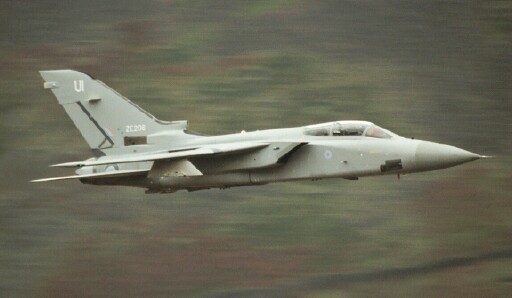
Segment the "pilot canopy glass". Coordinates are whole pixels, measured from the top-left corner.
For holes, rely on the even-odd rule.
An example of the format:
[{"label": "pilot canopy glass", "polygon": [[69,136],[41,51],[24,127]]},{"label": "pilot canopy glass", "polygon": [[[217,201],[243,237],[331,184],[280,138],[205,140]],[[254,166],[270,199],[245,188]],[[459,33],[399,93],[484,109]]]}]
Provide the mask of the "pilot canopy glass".
[{"label": "pilot canopy glass", "polygon": [[312,136],[363,136],[377,138],[389,138],[392,137],[381,128],[375,125],[370,123],[352,122],[342,123],[344,122],[335,122],[333,123],[306,128],[304,134]]}]

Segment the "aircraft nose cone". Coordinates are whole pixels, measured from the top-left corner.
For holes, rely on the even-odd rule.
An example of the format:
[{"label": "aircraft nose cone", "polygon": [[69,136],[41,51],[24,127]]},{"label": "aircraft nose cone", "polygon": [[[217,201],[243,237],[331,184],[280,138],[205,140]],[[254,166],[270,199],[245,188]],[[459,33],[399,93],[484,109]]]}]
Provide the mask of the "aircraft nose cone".
[{"label": "aircraft nose cone", "polygon": [[450,167],[482,158],[482,156],[456,147],[447,145],[423,141],[417,146],[415,157],[416,167],[420,170],[430,170],[441,169]]}]

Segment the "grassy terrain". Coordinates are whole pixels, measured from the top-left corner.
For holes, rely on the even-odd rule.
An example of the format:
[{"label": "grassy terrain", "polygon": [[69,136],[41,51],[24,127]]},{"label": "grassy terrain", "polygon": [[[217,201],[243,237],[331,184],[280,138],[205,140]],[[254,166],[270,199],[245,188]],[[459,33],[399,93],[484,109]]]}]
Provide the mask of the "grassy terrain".
[{"label": "grassy terrain", "polygon": [[[185,296],[296,295],[302,297],[377,296],[452,296],[457,297],[506,296],[512,289],[512,237],[511,170],[512,126],[511,86],[512,6],[506,1],[387,1],[183,1],[101,1],[66,3],[47,1],[0,2],[0,169],[3,178],[0,182],[0,296]],[[87,186],[74,182],[33,185],[26,182],[31,179],[68,173],[46,165],[89,157],[88,147],[49,91],[42,90],[38,70],[69,68],[88,72],[163,120],[189,120],[190,129],[210,134],[304,125],[341,119],[362,119],[372,121],[401,135],[450,144],[476,152],[497,157],[438,172],[396,177],[365,178],[356,182],[333,180],[149,196],[139,189]]]}]

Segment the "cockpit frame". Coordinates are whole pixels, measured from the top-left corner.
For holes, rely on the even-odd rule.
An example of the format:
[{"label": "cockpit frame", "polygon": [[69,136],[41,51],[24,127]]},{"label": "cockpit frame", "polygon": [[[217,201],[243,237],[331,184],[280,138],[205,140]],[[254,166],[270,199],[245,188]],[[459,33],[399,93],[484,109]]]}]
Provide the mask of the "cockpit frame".
[{"label": "cockpit frame", "polygon": [[387,130],[383,129],[376,125],[370,122],[362,121],[337,121],[333,122],[318,124],[305,127],[304,134],[312,136],[328,136],[335,137],[339,136],[346,137],[367,137],[380,138],[385,139],[393,137]]}]

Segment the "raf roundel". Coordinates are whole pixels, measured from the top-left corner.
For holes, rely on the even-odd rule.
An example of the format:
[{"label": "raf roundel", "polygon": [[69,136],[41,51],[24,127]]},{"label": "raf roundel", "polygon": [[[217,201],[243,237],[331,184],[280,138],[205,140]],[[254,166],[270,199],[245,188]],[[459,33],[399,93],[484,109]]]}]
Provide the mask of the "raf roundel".
[{"label": "raf roundel", "polygon": [[327,151],[326,149],[324,153],[324,157],[326,160],[330,160],[332,158],[332,154],[333,155],[331,150],[327,149]]}]

